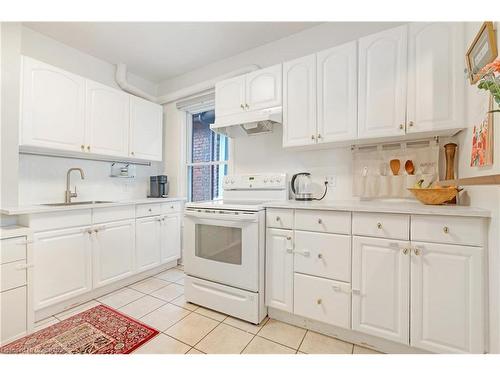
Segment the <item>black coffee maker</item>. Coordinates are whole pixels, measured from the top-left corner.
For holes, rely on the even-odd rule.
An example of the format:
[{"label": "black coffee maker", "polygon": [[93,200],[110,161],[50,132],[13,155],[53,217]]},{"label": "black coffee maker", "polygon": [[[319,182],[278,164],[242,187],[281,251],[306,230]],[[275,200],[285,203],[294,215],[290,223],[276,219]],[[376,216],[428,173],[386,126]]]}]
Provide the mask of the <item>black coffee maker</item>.
[{"label": "black coffee maker", "polygon": [[149,198],[163,198],[168,197],[168,180],[166,175],[160,175],[156,176],[150,176],[150,193]]}]

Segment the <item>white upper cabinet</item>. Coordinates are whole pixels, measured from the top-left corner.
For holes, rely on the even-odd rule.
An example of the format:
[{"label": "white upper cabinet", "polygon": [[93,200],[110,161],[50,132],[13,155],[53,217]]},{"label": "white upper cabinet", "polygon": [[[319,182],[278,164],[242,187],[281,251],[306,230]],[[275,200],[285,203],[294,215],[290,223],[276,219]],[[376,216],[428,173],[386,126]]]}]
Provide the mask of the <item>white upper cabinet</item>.
[{"label": "white upper cabinet", "polygon": [[245,108],[250,111],[278,106],[282,105],[282,64],[273,66],[246,74]]},{"label": "white upper cabinet", "polygon": [[23,57],[22,97],[21,104],[21,129],[20,144],[34,146],[71,151],[83,151],[85,132],[84,119],[85,93],[85,79],[81,77],[27,57]]},{"label": "white upper cabinet", "polygon": [[411,261],[411,345],[418,348],[441,353],[484,353],[484,345],[483,276],[482,270],[483,248],[451,245],[414,242]]},{"label": "white upper cabinet", "polygon": [[316,117],[316,55],[312,54],[283,64],[283,147],[310,145],[316,143],[316,134],[317,130]]},{"label": "white upper cabinet", "polygon": [[318,142],[330,142],[350,140],[356,139],[357,135],[357,42],[352,42],[327,50],[323,51],[317,54],[317,113],[318,116],[317,133]]},{"label": "white upper cabinet", "polygon": [[405,344],[409,345],[409,284],[410,264],[409,243],[407,242],[384,239],[354,236],[353,241],[352,280],[353,297],[352,302],[352,328],[355,330]]},{"label": "white upper cabinet", "polygon": [[130,96],[130,141],[129,152],[130,156],[141,159],[162,161],[162,148],[163,126],[162,122],[163,110],[162,106],[134,96]]},{"label": "white upper cabinet", "polygon": [[129,95],[123,92],[95,82],[88,80],[86,82],[86,93],[87,97],[86,106],[86,151],[98,154],[127,157],[128,153],[129,125]]},{"label": "white upper cabinet", "polygon": [[220,117],[233,114],[239,113],[245,110],[245,88],[246,80],[245,75],[244,75],[218,82],[215,86],[215,113],[216,117]]},{"label": "white upper cabinet", "polygon": [[404,135],[405,129],[407,74],[407,26],[402,26],[359,39],[359,80],[358,103],[358,138],[374,138]]},{"label": "white upper cabinet", "polygon": [[408,101],[407,132],[412,133],[463,127],[464,107],[464,83],[463,66],[464,44],[464,23],[450,22],[440,22],[438,23],[411,23],[409,28],[408,63]]}]

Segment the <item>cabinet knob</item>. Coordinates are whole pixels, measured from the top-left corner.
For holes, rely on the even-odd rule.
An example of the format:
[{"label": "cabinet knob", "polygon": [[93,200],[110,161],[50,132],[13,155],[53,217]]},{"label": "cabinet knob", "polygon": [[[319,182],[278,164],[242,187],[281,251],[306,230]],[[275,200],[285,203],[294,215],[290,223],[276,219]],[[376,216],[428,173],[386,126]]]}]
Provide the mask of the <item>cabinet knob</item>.
[{"label": "cabinet knob", "polygon": [[318,259],[323,259],[323,255],[320,253],[316,256],[318,256]]},{"label": "cabinet knob", "polygon": [[400,124],[399,127],[400,130],[403,130],[404,129],[404,125],[402,124]]},{"label": "cabinet knob", "polygon": [[377,228],[380,229],[382,229],[382,223],[378,222],[377,224]]},{"label": "cabinet knob", "polygon": [[311,135],[311,139],[314,140],[315,140],[315,135]]},{"label": "cabinet knob", "polygon": [[90,149],[90,145],[89,146],[88,144],[87,149],[89,152],[91,148]]},{"label": "cabinet knob", "polygon": [[150,208],[147,210],[150,212],[152,212],[152,209]]},{"label": "cabinet knob", "polygon": [[248,104],[245,104],[245,108],[248,109],[250,108]]},{"label": "cabinet knob", "polygon": [[291,240],[291,236],[287,236],[286,238],[289,242]]},{"label": "cabinet knob", "polygon": [[85,147],[86,146],[82,144],[81,146],[81,150],[84,151]]},{"label": "cabinet knob", "polygon": [[445,226],[443,228],[443,232],[446,234],[450,233],[449,232],[449,227]]},{"label": "cabinet knob", "polygon": [[94,232],[95,233],[97,234],[99,230],[97,229],[95,229]]},{"label": "cabinet knob", "polygon": [[321,218],[318,219],[318,224],[322,224],[323,223]]},{"label": "cabinet knob", "polygon": [[318,134],[317,137],[319,139],[321,139],[322,138],[321,134]]},{"label": "cabinet knob", "polygon": [[172,205],[169,207],[172,209],[174,209],[174,206]]},{"label": "cabinet knob", "polygon": [[420,251],[418,248],[414,248],[414,254],[417,256],[419,256],[421,252]]},{"label": "cabinet knob", "polygon": [[277,222],[281,220],[281,219],[278,215],[275,220],[277,221]]},{"label": "cabinet knob", "polygon": [[404,248],[403,250],[403,254],[406,255],[408,254],[408,248]]},{"label": "cabinet knob", "polygon": [[317,301],[316,301],[319,306],[322,302],[322,299],[317,299]]},{"label": "cabinet knob", "polygon": [[414,122],[412,121],[410,121],[409,124],[410,127],[413,127],[414,126]]},{"label": "cabinet knob", "polygon": [[244,109],[245,108],[243,104],[240,104],[241,109]]}]

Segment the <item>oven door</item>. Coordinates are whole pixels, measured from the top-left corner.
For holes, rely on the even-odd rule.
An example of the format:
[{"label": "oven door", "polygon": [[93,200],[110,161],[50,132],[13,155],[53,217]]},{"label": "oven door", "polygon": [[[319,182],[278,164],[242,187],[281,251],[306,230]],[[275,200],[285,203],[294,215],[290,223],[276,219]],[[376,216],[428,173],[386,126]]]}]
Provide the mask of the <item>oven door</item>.
[{"label": "oven door", "polygon": [[259,230],[258,221],[259,217],[257,212],[202,210],[187,209],[185,213],[184,236],[185,271],[188,275],[256,292],[258,291]]}]

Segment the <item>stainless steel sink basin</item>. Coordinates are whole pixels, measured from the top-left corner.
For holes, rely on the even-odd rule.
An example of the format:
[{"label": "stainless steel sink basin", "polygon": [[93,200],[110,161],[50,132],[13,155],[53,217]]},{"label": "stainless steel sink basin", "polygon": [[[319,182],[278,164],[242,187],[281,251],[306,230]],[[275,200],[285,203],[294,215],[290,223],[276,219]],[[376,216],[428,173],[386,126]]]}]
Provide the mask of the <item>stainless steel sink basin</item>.
[{"label": "stainless steel sink basin", "polygon": [[66,203],[54,203],[42,204],[45,206],[51,206],[55,207],[60,206],[68,206],[81,205],[94,204],[113,203],[112,201],[102,201],[96,200],[98,201],[85,201]]}]

